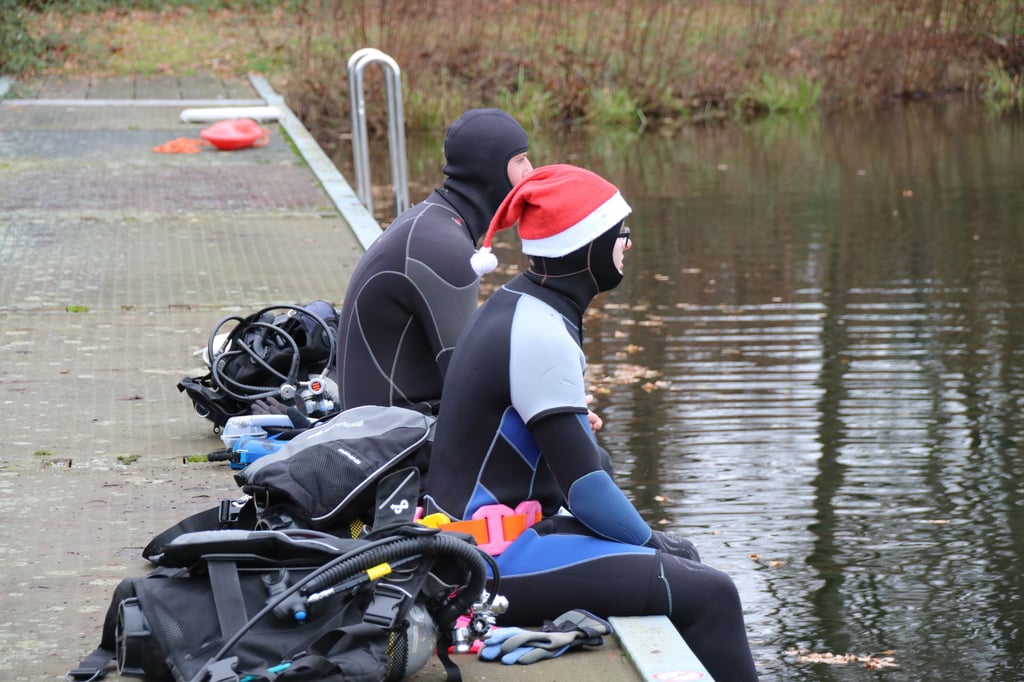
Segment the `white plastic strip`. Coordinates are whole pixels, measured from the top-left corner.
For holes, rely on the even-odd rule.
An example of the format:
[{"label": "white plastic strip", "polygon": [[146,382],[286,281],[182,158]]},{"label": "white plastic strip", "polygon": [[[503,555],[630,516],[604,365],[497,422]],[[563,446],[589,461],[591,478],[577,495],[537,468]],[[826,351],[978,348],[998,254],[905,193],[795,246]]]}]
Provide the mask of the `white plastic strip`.
[{"label": "white plastic strip", "polygon": [[261,122],[276,122],[280,116],[280,108],[271,106],[246,107],[232,106],[227,107],[193,108],[183,110],[179,116],[182,123],[203,123],[244,118],[251,119]]}]

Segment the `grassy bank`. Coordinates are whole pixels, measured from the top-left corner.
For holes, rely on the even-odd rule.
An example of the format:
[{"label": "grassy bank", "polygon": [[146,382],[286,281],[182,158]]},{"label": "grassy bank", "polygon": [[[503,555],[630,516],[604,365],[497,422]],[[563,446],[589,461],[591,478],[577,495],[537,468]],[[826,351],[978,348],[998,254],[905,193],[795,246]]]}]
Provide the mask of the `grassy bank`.
[{"label": "grassy bank", "polygon": [[[438,129],[469,106],[503,106],[530,127],[596,125],[653,128],[773,114],[801,115],[816,108],[873,106],[891,99],[960,95],[986,98],[993,110],[1020,109],[1024,100],[1024,4],[1018,0],[752,0],[688,2],[667,0],[497,0],[481,3],[452,0],[180,0],[176,2],[93,0],[15,2],[0,0],[5,27],[0,28],[0,70],[23,73],[116,73],[263,72],[312,129],[341,131],[348,127],[346,61],[357,48],[374,45],[394,58],[403,70],[405,118],[410,129]],[[383,129],[384,105],[369,107],[372,128]],[[380,72],[372,67],[366,71],[368,98],[384,90],[373,85]]]}]

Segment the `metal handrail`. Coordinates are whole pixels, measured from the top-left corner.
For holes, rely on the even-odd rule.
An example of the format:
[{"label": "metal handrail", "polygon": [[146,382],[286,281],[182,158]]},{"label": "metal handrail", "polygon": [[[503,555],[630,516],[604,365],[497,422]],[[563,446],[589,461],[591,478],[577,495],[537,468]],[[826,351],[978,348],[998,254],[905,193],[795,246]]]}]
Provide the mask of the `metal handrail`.
[{"label": "metal handrail", "polygon": [[394,59],[375,48],[363,48],[353,53],[348,62],[348,70],[353,156],[357,196],[372,214],[372,192],[363,80],[363,71],[370,63],[381,63],[385,75],[388,118],[388,131],[392,184],[396,216],[405,210],[409,204],[400,68]]}]

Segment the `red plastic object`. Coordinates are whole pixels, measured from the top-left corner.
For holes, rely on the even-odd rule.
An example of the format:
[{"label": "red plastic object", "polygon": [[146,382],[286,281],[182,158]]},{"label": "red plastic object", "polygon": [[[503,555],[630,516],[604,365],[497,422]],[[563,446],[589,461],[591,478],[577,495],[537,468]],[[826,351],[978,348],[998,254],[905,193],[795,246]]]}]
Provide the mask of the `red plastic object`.
[{"label": "red plastic object", "polygon": [[262,128],[254,119],[235,119],[221,121],[201,131],[200,137],[220,150],[235,150],[253,146],[264,146],[269,140],[269,130]]}]

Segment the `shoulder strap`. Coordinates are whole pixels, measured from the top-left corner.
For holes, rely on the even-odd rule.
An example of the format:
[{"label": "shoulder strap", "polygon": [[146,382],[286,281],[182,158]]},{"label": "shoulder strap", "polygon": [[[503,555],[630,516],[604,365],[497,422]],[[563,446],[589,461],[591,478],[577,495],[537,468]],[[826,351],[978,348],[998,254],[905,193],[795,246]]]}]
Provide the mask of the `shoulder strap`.
[{"label": "shoulder strap", "polygon": [[455,644],[451,629],[439,634],[436,650],[436,655],[446,671],[446,682],[462,682],[461,672],[457,665],[452,659],[449,652],[449,648]]},{"label": "shoulder strap", "polygon": [[369,538],[386,537],[399,528],[414,524],[421,490],[419,469],[413,466],[397,470],[382,478],[377,489],[372,528]]}]

